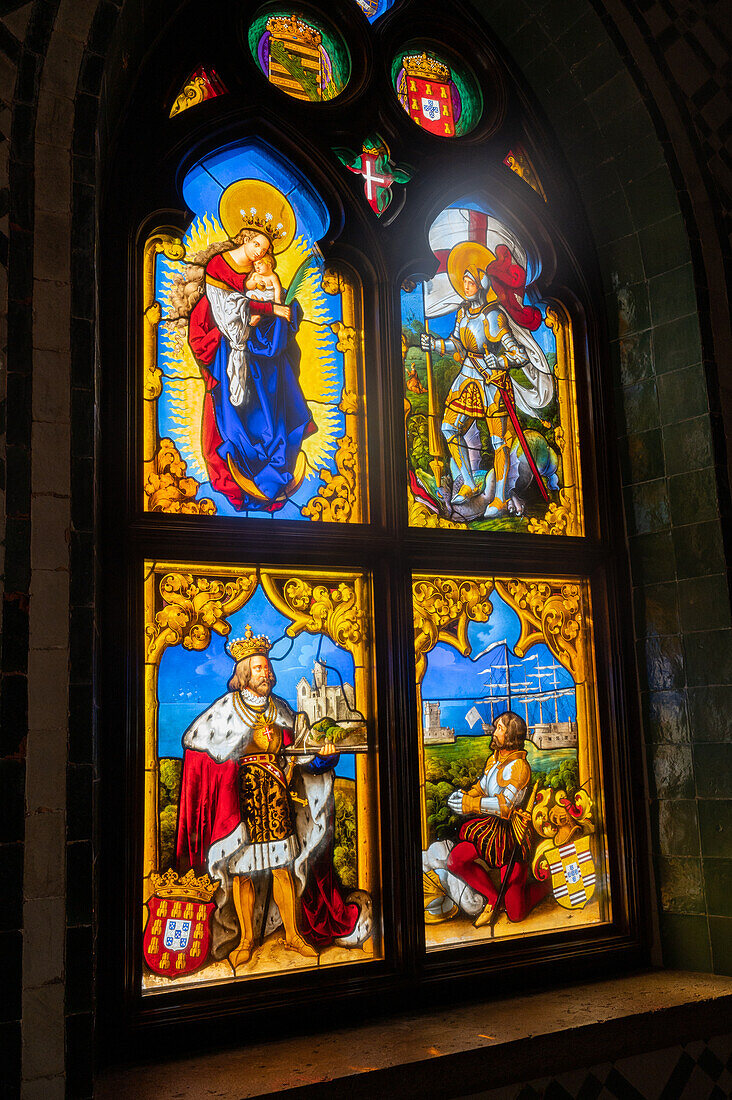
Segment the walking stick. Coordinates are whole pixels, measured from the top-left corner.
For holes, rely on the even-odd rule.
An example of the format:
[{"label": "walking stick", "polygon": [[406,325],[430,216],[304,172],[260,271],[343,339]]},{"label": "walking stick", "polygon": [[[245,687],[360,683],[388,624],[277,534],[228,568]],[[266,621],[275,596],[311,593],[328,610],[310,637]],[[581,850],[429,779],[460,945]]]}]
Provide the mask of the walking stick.
[{"label": "walking stick", "polygon": [[[520,850],[520,841],[516,836],[514,831],[514,845],[506,868],[506,872],[502,879],[499,891],[488,925],[491,939],[495,937],[495,925],[504,903],[507,887]],[[539,780],[537,780],[532,791],[529,801],[525,810],[519,809],[513,811],[511,818],[518,816],[522,827],[521,840],[531,821],[531,814],[538,790]]]}]

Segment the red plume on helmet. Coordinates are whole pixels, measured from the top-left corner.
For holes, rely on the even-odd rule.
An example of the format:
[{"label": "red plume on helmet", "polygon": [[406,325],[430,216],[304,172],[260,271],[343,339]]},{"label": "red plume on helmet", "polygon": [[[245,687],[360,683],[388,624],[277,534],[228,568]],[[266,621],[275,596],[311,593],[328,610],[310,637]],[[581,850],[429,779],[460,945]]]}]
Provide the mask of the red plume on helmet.
[{"label": "red plume on helmet", "polygon": [[518,264],[514,262],[509,248],[502,243],[495,248],[496,259],[487,267],[486,271],[500,304],[515,322],[525,328],[534,331],[540,326],[542,319],[540,311],[534,306],[523,304],[526,282],[526,271]]}]

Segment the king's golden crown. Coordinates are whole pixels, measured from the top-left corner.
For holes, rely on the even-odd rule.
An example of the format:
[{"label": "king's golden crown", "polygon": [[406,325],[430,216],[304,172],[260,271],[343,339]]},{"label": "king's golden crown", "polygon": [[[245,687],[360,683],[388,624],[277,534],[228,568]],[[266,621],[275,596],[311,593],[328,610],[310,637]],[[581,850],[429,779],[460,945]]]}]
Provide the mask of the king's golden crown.
[{"label": "king's golden crown", "polygon": [[267,22],[267,29],[274,38],[290,40],[312,48],[319,46],[321,42],[321,35],[317,30],[294,15],[288,16],[273,16]]},{"label": "king's golden crown", "polygon": [[403,65],[408,75],[439,82],[448,82],[451,78],[451,73],[449,67],[438,60],[424,53],[420,55],[408,55],[403,58]]},{"label": "king's golden crown", "polygon": [[268,655],[272,645],[268,637],[263,635],[254,637],[252,632],[251,627],[247,625],[244,638],[233,640],[228,646],[229,653],[234,660],[238,662],[239,660],[257,655],[264,656]]},{"label": "king's golden crown", "polygon": [[197,878],[191,868],[182,879],[174,870],[170,869],[162,875],[155,873],[150,874],[150,882],[154,895],[163,898],[169,898],[192,899],[206,903],[210,901],[217,888],[217,884],[211,880],[207,873]]}]

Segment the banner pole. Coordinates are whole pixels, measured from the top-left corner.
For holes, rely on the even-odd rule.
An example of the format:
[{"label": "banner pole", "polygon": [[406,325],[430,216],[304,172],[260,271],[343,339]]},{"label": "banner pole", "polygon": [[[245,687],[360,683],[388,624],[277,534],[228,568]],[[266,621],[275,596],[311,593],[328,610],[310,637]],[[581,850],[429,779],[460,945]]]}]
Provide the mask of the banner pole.
[{"label": "banner pole", "polygon": [[[433,461],[429,464],[435,479],[437,493],[440,490],[443,470],[442,449],[442,439],[438,424],[438,412],[436,406],[435,390],[432,367],[432,357],[430,349],[425,349],[428,398],[428,439],[429,451]],[[424,297],[424,283],[423,288],[424,328],[425,334],[429,336],[429,326]]]}]

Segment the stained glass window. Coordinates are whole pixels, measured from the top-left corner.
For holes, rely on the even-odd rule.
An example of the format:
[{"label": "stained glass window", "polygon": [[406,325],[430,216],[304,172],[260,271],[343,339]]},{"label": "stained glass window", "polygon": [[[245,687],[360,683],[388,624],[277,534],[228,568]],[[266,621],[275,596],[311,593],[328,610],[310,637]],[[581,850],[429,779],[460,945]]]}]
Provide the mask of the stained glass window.
[{"label": "stained glass window", "polygon": [[469,133],[479,121],[482,105],[482,98],[476,81],[466,68],[453,62],[449,62],[432,50],[415,46],[401,50],[392,63],[392,79],[401,106],[414,123],[426,131],[439,137],[450,138]]},{"label": "stained glass window", "polygon": [[546,201],[546,195],[538,176],[527,153],[522,146],[516,144],[508,153],[504,159],[503,163],[527,183]]},{"label": "stained glass window", "polygon": [[422,856],[426,942],[428,951],[497,938],[576,928],[608,921],[611,913],[603,825],[602,772],[598,749],[590,597],[587,583],[577,578],[560,580],[416,575],[413,586],[422,797]]},{"label": "stained glass window", "polygon": [[370,23],[374,23],[383,15],[393,7],[399,0],[354,0],[362,11],[363,11]]},{"label": "stained glass window", "polygon": [[317,193],[295,169],[262,142],[252,139],[200,160],[187,174],[182,189],[194,219],[182,237],[153,233],[145,248],[144,476],[145,506],[148,511],[208,515],[256,515],[286,520],[359,522],[367,515],[364,477],[365,429],[362,376],[361,291],[356,275],[343,265],[325,265],[318,244],[328,229],[328,212]]},{"label": "stained glass window", "polygon": [[192,72],[172,105],[170,112],[170,118],[198,104],[226,93],[226,88],[212,67],[200,66]]},{"label": "stained glass window", "polygon": [[143,989],[152,993],[175,987],[374,960],[381,954],[381,920],[378,911],[378,806],[376,800],[376,736],[373,703],[369,581],[362,573],[150,562],[145,565],[145,676],[144,723],[145,795]]},{"label": "stained glass window", "polygon": [[341,93],[347,84],[350,72],[350,62],[347,50],[336,30],[321,20],[289,8],[269,9],[255,18],[249,30],[249,43],[252,54],[262,72],[273,85],[293,98],[306,101],[321,102],[332,100]]},{"label": "stained glass window", "polygon": [[[609,591],[616,569],[608,533],[612,479],[597,475],[606,424],[588,390],[602,360],[587,294],[582,222],[567,224],[540,186],[542,136],[529,130],[507,66],[461,24],[449,42],[416,37],[388,0],[348,2],[334,25],[304,3],[271,3],[201,35],[207,66],[193,73],[167,120],[161,113],[153,171],[141,171],[140,136],[150,119],[138,95],[102,215],[109,240],[136,241],[137,283],[131,291],[123,263],[104,268],[116,309],[102,332],[112,422],[110,530],[124,598],[109,612],[120,657],[108,696],[132,695],[111,719],[110,753],[127,771],[115,822],[126,815],[114,866],[132,868],[134,888],[106,908],[103,925],[122,930],[125,992],[136,1022],[158,1013],[164,994],[185,1013],[212,997],[236,1011],[257,1011],[272,989],[298,1013],[325,997],[419,985],[422,977],[494,969],[522,936],[538,957],[542,935],[589,953],[611,935],[633,936],[632,845],[625,845],[622,756],[608,738],[623,740],[621,611]],[[212,95],[197,113],[185,108]]]},{"label": "stained glass window", "polygon": [[412,526],[575,535],[584,532],[572,333],[567,313],[559,304],[541,300],[532,287],[540,271],[517,235],[479,202],[465,200],[443,210],[429,228],[429,243],[439,267],[431,281],[407,280],[402,287],[402,346],[405,386],[409,513]]}]

